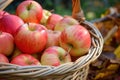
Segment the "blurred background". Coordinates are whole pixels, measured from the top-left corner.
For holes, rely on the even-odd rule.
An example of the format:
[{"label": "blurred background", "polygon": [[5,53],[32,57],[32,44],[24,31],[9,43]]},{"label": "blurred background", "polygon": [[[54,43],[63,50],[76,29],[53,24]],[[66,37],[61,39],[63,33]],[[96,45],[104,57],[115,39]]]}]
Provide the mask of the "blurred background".
[{"label": "blurred background", "polygon": [[[102,14],[106,12],[106,10],[113,6],[120,5],[120,0],[81,0],[81,6],[84,12],[85,16],[87,20],[93,20],[97,18],[100,18]],[[54,10],[54,13],[57,13],[61,15],[71,15],[72,9],[72,0],[34,0],[40,3],[44,9],[50,10]],[[18,4],[24,0],[14,0],[5,10],[11,13],[15,13],[15,10]]]}]

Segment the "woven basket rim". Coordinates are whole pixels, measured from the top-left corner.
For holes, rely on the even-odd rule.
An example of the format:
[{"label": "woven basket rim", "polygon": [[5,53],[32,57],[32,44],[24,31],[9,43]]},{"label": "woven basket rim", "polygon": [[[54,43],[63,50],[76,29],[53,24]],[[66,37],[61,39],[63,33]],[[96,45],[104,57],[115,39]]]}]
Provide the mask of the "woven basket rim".
[{"label": "woven basket rim", "polygon": [[[85,78],[88,72],[88,66],[99,57],[102,51],[104,42],[103,39],[102,35],[101,34],[97,28],[91,23],[85,20],[85,21],[80,22],[81,25],[87,25],[88,28],[90,28],[89,32],[91,33],[91,37],[92,45],[88,53],[89,54],[87,54],[83,56],[78,58],[76,61],[72,62],[65,63],[60,65],[61,66],[53,67],[55,66],[39,65],[23,66],[21,66],[9,63],[1,63],[0,61],[0,79],[2,78],[6,78],[12,80],[16,80],[20,79],[21,80],[20,78],[25,78],[25,79],[28,78],[27,80],[33,80],[35,78],[39,78],[43,77],[45,78],[49,76],[54,77],[54,76],[67,75],[67,77],[74,77],[71,79],[66,79],[69,80],[78,80],[80,79],[75,79],[76,75],[78,75],[76,76],[82,75],[81,80],[85,80],[82,78]],[[2,4],[1,9],[2,10],[9,4],[14,0],[2,0],[5,1],[5,4]],[[56,79],[59,80],[63,80],[62,78],[60,79]],[[52,80],[54,79],[50,79],[48,80]],[[81,71],[82,69],[83,71],[83,72]],[[56,80],[55,78],[54,80]],[[9,3],[6,3],[7,2]],[[71,76],[68,76],[69,75]]]},{"label": "woven basket rim", "polygon": [[[97,46],[95,47],[92,45],[88,53],[88,54],[85,55],[79,58],[74,62],[72,62],[61,64],[61,65],[56,67],[52,66],[40,65],[39,67],[38,65],[32,66],[20,66],[8,63],[0,63],[0,75],[4,75],[8,74],[6,75],[10,74],[11,76],[26,77],[41,77],[51,75],[60,75],[70,72],[76,71],[80,69],[86,67],[84,66],[88,65],[99,57],[102,51],[104,40],[103,42],[103,38],[101,34],[97,28],[91,23],[85,20],[86,21],[84,21],[80,24],[84,24],[88,26],[90,26],[88,27],[92,29],[89,31],[91,31],[95,34],[97,35],[93,37],[92,35],[91,39]],[[5,67],[2,67],[3,66]]]}]

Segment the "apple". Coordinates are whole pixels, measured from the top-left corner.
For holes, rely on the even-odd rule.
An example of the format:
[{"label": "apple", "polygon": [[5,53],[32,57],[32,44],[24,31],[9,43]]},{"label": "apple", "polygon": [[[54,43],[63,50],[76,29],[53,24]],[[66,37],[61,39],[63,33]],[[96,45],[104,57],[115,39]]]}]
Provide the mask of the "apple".
[{"label": "apple", "polygon": [[66,28],[62,31],[60,36],[59,43],[60,41],[60,46],[66,50],[67,51],[69,51],[70,55],[76,57],[81,56],[86,54],[90,48],[91,44],[91,38],[90,34],[86,28],[85,28],[81,25],[73,25],[73,26]]},{"label": "apple", "polygon": [[24,53],[33,54],[40,52],[45,48],[47,41],[47,32],[44,26],[40,24],[34,23],[27,23],[29,24],[25,23],[27,24],[22,25],[18,30],[16,33],[15,38],[14,36],[15,40],[15,43],[18,49]]},{"label": "apple", "polygon": [[1,10],[0,11],[0,18],[1,18],[5,15],[9,15],[9,13],[5,11]]},{"label": "apple", "polygon": [[57,14],[54,14],[54,13],[50,16],[49,17],[46,24],[47,29],[54,30],[55,25],[63,18],[61,15]]},{"label": "apple", "polygon": [[49,48],[45,49],[41,57],[41,64],[44,65],[57,66],[58,66],[65,63],[70,62],[71,62],[71,58],[69,53],[65,51],[62,47],[56,46],[50,46],[52,47],[47,47]]},{"label": "apple", "polygon": [[0,31],[0,53],[5,54],[3,55],[9,56],[11,53],[12,55],[12,53],[14,49],[14,39],[12,35],[8,33]]},{"label": "apple", "polygon": [[64,16],[63,19],[60,20],[56,25],[54,29],[56,31],[63,31],[64,29],[73,25],[79,24],[79,22],[73,18],[69,16]]},{"label": "apple", "polygon": [[22,66],[35,65],[40,65],[40,64],[39,60],[38,60],[29,54],[28,54],[23,53],[13,58],[10,63],[13,64],[19,65]]},{"label": "apple", "polygon": [[61,32],[59,31],[47,30],[48,36],[47,45],[46,43],[46,48],[52,46],[59,46],[59,39]]},{"label": "apple", "polygon": [[22,25],[24,24],[23,20],[17,16],[15,15],[11,15],[13,14],[9,15],[5,15],[1,18],[0,19],[0,30],[6,32],[7,32],[13,35],[14,37],[14,33],[15,34],[17,29]]},{"label": "apple", "polygon": [[42,18],[42,16],[43,12],[42,7],[38,2],[31,0],[27,0],[22,2],[17,6],[16,13],[19,17],[23,19],[24,22],[28,22],[39,23]]},{"label": "apple", "polygon": [[43,13],[42,18],[40,22],[40,24],[42,24],[46,26],[47,21],[50,15],[51,17],[52,13],[49,11],[45,9],[43,9]]},{"label": "apple", "polygon": [[0,62],[5,63],[9,63],[9,60],[8,59],[4,54],[0,53]]}]

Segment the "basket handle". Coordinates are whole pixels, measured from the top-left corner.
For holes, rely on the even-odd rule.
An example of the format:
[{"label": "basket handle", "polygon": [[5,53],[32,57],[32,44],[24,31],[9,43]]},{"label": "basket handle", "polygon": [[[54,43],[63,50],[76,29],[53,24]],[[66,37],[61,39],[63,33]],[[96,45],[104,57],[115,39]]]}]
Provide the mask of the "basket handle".
[{"label": "basket handle", "polygon": [[13,0],[0,0],[0,10],[4,10]]},{"label": "basket handle", "polygon": [[83,15],[83,10],[81,8],[80,0],[72,0],[72,17],[78,20],[79,21],[80,21],[83,20],[81,21],[85,20],[84,13]]}]

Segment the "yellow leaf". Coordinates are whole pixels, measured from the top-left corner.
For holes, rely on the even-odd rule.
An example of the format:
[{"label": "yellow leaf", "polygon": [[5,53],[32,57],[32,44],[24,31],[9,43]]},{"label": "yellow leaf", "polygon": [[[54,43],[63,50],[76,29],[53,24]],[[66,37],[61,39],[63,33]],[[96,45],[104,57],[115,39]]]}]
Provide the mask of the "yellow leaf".
[{"label": "yellow leaf", "polygon": [[115,50],[114,52],[117,58],[120,58],[120,44]]},{"label": "yellow leaf", "polygon": [[105,71],[107,72],[102,72],[96,75],[94,79],[95,80],[101,79],[101,78],[105,77],[114,73],[114,71]]},{"label": "yellow leaf", "polygon": [[119,68],[119,64],[111,64],[106,68],[109,70],[115,70],[115,71]]},{"label": "yellow leaf", "polygon": [[115,73],[118,69],[119,68],[119,64],[111,64],[105,69],[103,69],[107,71],[103,71],[99,73],[95,76],[94,80],[100,79],[111,75]]}]

